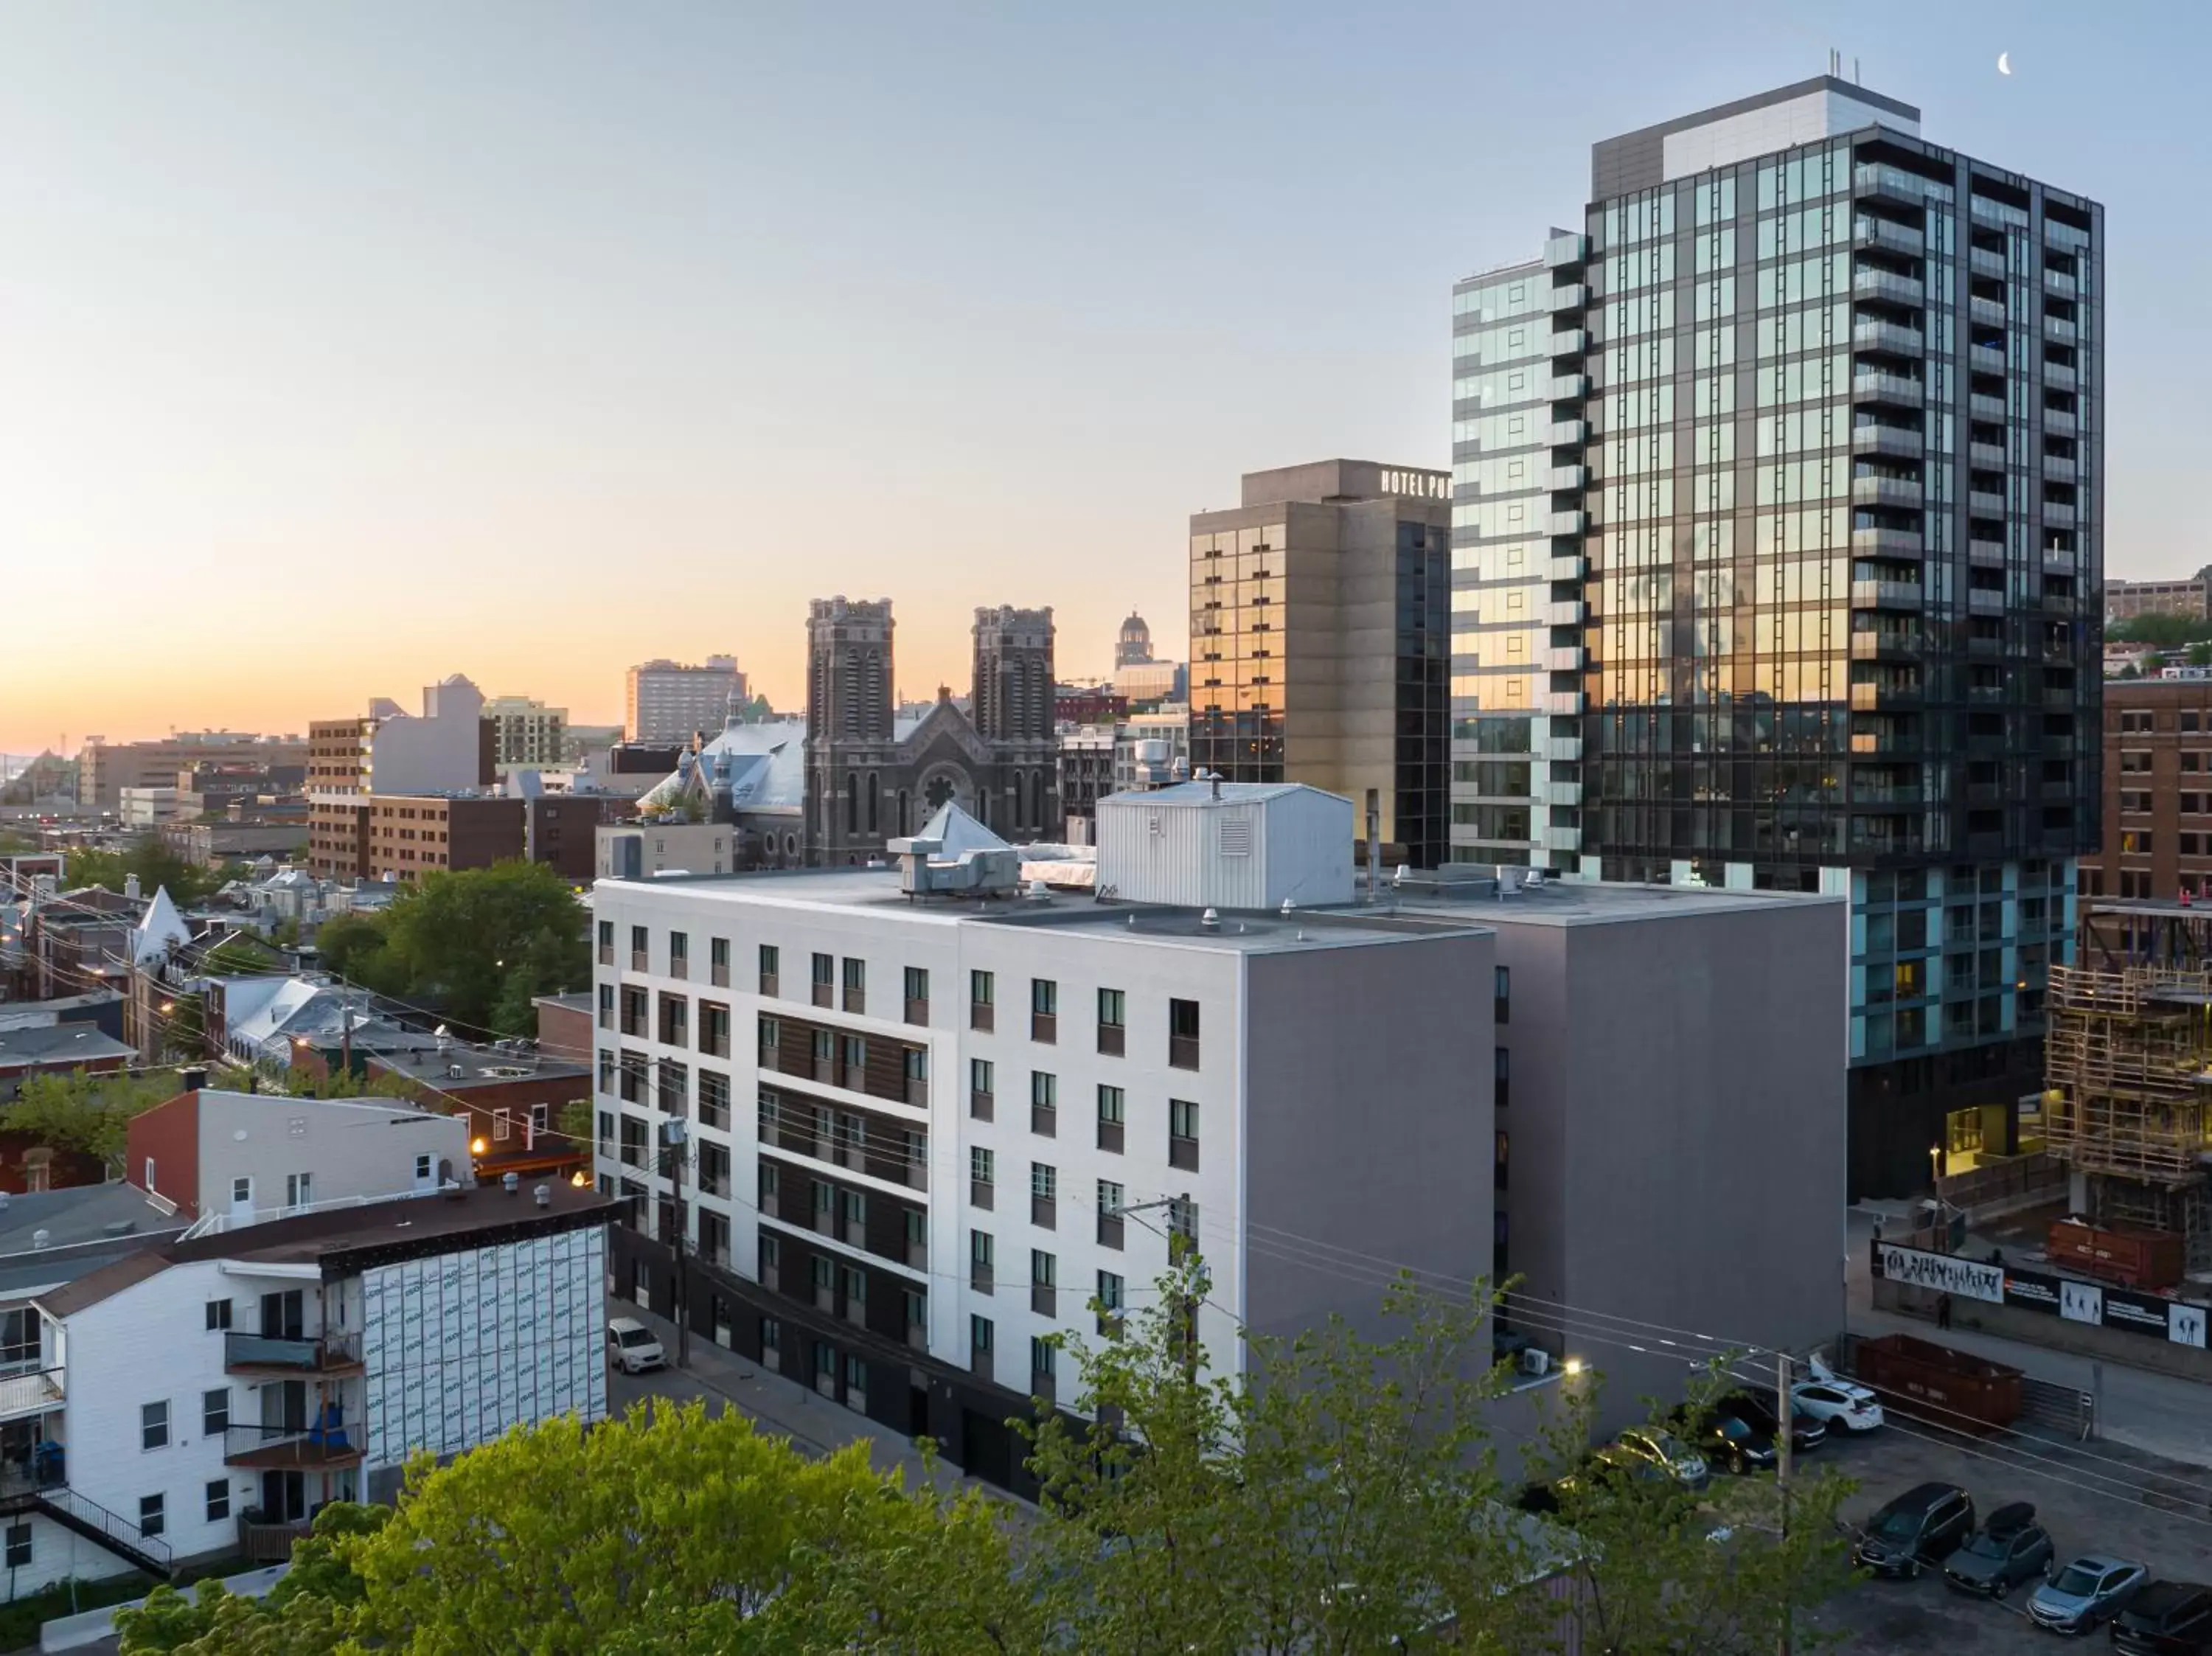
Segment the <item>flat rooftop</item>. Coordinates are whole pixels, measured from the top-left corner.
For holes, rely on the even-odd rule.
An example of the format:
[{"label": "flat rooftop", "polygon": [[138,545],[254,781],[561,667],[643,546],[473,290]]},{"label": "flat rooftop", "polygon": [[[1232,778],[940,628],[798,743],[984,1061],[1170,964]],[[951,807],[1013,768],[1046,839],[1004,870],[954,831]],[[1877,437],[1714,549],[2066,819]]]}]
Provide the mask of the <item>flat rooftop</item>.
[{"label": "flat rooftop", "polygon": [[950,898],[910,899],[902,893],[896,869],[846,868],[706,876],[675,875],[633,881],[601,878],[598,886],[628,893],[661,891],[739,904],[866,911],[922,925],[988,924],[1114,935],[1244,953],[1353,946],[1434,935],[1439,922],[1455,922],[1474,930],[1510,925],[1567,926],[1624,923],[1774,909],[1792,905],[1846,905],[1844,895],[1703,887],[1553,881],[1500,897],[1489,880],[1385,884],[1376,901],[1294,910],[1289,915],[1223,909],[1217,926],[1204,926],[1197,909],[1127,902],[1100,903],[1088,892],[1054,892],[1042,901],[1016,894],[984,901]]}]

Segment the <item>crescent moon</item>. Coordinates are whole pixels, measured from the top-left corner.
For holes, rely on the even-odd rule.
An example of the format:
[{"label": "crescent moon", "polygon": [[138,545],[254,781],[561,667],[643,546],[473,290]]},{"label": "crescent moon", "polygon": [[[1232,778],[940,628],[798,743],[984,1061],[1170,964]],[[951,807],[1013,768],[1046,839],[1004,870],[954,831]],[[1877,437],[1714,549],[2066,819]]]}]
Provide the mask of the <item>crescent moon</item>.
[{"label": "crescent moon", "polygon": [[2000,52],[1996,64],[1998,71],[2001,75],[2009,76],[2012,71],[2008,60],[2008,52]]}]

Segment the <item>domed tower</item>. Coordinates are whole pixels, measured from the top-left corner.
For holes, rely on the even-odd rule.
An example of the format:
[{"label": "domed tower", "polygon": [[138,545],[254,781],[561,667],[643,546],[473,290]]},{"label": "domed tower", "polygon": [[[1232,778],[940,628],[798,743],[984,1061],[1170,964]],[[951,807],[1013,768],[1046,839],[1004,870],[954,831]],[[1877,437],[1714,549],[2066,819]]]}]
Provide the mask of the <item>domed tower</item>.
[{"label": "domed tower", "polygon": [[1150,663],[1154,660],[1148,624],[1133,610],[1121,625],[1117,637],[1115,662],[1116,667]]}]

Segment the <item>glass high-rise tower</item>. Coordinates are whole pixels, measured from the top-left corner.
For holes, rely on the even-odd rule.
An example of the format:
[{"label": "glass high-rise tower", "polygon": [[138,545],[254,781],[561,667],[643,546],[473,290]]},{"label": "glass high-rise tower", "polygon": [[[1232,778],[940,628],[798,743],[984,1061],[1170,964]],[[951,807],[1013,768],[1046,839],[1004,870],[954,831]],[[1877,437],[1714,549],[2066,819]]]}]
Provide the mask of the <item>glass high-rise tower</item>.
[{"label": "glass high-rise tower", "polygon": [[1900,1194],[2021,1143],[2017,1100],[2039,1088],[2045,968],[2069,956],[2075,857],[2096,845],[2100,767],[2103,214],[2098,203],[1920,139],[1916,109],[1829,76],[1595,144],[1583,228],[1553,233],[1541,258],[1468,279],[1455,287],[1452,855],[1614,877],[1847,893],[1851,900],[1852,1189]]}]

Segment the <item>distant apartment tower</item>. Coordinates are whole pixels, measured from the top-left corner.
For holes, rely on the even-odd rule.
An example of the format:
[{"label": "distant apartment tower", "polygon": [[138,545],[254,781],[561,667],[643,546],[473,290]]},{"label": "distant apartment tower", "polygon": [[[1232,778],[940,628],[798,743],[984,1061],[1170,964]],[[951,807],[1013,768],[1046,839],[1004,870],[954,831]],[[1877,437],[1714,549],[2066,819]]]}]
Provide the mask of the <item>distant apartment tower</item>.
[{"label": "distant apartment tower", "polygon": [[1382,840],[1395,861],[1431,868],[1446,856],[1451,492],[1449,473],[1341,458],[1243,476],[1240,506],[1190,517],[1189,752],[1192,766],[1235,781],[1298,781],[1363,802],[1370,790],[1379,795]]},{"label": "distant apartment tower", "polygon": [[2173,616],[2192,620],[2203,620],[2212,616],[2212,567],[2207,567],[2187,579],[2166,581],[2110,581],[2104,587],[2104,607],[2106,621],[2127,621],[2150,615]]},{"label": "distant apartment tower", "polygon": [[306,761],[307,743],[295,736],[279,737],[220,731],[185,732],[162,739],[114,743],[100,737],[88,738],[76,761],[79,804],[88,810],[116,810],[124,788],[174,786],[179,772],[210,763],[233,763],[270,767],[298,766]]},{"label": "distant apartment tower", "polygon": [[732,656],[711,655],[702,665],[683,664],[662,658],[630,667],[626,680],[626,719],[628,739],[632,742],[683,742],[701,731],[711,736],[724,728],[732,707],[742,707],[747,699],[747,680]]},{"label": "distant apartment tower", "polygon": [[501,696],[486,701],[482,716],[493,725],[494,757],[496,765],[556,767],[566,763],[568,711],[526,696]]},{"label": "distant apartment tower", "polygon": [[2045,968],[2069,958],[2074,859],[2098,842],[2104,221],[2099,204],[1921,140],[1915,108],[1826,76],[1597,143],[1581,227],[1552,234],[1540,259],[1473,277],[1455,288],[1455,857],[1629,879],[1849,893],[1855,910],[1850,1007],[1852,1192],[1898,1195],[1926,1185],[1929,1145],[2038,1085]]}]

